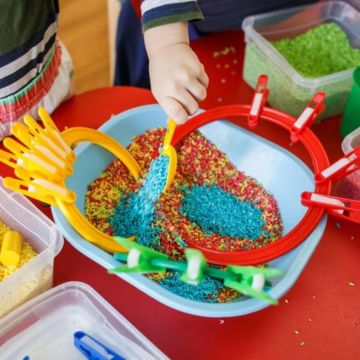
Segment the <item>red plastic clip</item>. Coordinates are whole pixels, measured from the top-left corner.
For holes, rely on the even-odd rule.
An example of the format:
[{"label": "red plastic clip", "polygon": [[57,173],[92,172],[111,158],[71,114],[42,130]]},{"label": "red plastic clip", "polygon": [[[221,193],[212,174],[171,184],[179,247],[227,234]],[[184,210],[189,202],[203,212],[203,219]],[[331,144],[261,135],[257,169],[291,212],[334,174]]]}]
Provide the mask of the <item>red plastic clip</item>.
[{"label": "red plastic clip", "polygon": [[322,195],[310,192],[304,192],[301,197],[301,201],[303,205],[308,206],[317,206],[322,207],[326,209],[328,213],[334,216],[360,224],[360,201],[327,195]]},{"label": "red plastic clip", "polygon": [[318,92],[307,105],[302,113],[294,123],[290,132],[292,142],[296,144],[299,140],[299,136],[302,131],[306,128],[311,126],[325,108],[325,104],[323,102],[326,96],[324,92]]},{"label": "red plastic clip", "polygon": [[337,180],[348,175],[357,170],[360,169],[360,146],[353,150],[337,161],[329,167],[319,173],[315,175],[315,182],[318,184],[324,183],[326,181],[333,180]]},{"label": "red plastic clip", "polygon": [[256,86],[255,91],[250,109],[248,117],[248,124],[250,128],[255,128],[258,124],[259,120],[262,110],[266,103],[269,92],[267,88],[268,76],[263,74],[259,76]]}]

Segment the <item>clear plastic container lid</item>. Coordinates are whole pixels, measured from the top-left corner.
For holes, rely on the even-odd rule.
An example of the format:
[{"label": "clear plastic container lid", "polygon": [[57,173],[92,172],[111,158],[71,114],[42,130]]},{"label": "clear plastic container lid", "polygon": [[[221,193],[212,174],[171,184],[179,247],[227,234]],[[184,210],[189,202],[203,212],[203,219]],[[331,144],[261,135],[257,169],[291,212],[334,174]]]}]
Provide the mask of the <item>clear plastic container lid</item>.
[{"label": "clear plastic container lid", "polygon": [[9,314],[0,321],[0,350],[2,360],[21,360],[28,356],[30,360],[60,360],[85,359],[84,355],[74,346],[73,334],[77,331],[83,331],[116,352],[127,360],[134,359],[144,360],[149,359],[169,359],[158,349],[130,323],[89,286],[80,282],[69,282],[60,285],[40,295]]},{"label": "clear plastic container lid", "polygon": [[[335,183],[334,188],[334,194],[338,196],[358,200],[360,200],[360,170],[357,170],[352,173],[341,179]],[[360,146],[360,127],[359,127],[344,138],[341,145],[344,155],[354,150],[355,148]]]},{"label": "clear plastic container lid", "polygon": [[357,147],[360,146],[360,127],[359,127],[352,132],[346,136],[342,142],[342,149],[344,153],[345,154],[353,150]]}]

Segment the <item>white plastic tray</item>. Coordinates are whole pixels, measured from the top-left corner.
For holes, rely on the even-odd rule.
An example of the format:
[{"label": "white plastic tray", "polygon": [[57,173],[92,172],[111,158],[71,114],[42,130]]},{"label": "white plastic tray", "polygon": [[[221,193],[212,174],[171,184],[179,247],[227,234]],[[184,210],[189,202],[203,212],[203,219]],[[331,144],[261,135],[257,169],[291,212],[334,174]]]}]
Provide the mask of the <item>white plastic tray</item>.
[{"label": "white plastic tray", "polygon": [[12,229],[20,232],[25,240],[34,248],[38,255],[22,266],[20,269],[0,283],[0,318],[16,307],[35,296],[51,287],[53,279],[53,268],[54,258],[60,251],[63,245],[63,237],[55,224],[51,221],[28,200],[23,196],[17,193],[11,192],[4,188],[2,184],[2,179],[0,176],[0,219],[8,226]]},{"label": "white plastic tray", "polygon": [[73,344],[73,334],[77,331],[83,331],[109,347],[127,360],[144,360],[169,359],[98,294],[89,286],[80,282],[69,282],[58,286],[46,292],[30,301],[0,320],[0,360],[21,360],[28,355],[31,360],[84,360],[85,358]]}]

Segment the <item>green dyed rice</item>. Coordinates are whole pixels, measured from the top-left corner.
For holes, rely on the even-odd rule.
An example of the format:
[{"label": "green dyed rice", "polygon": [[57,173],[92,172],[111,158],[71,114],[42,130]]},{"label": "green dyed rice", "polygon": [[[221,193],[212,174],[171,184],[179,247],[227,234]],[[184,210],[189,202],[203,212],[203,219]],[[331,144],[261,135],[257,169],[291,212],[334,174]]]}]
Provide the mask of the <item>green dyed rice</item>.
[{"label": "green dyed rice", "polygon": [[305,77],[310,78],[315,78],[325,76],[334,73],[353,68],[360,64],[360,50],[352,47],[347,37],[346,33],[342,30],[340,26],[333,22],[323,24],[307,31],[299,36],[292,38],[287,38],[273,42],[273,45],[298,72]]},{"label": "green dyed rice", "polygon": [[[258,78],[262,74],[268,75],[269,80],[268,85],[270,92],[268,103],[275,108],[286,112],[295,117],[299,116],[316,92],[321,91],[326,93],[325,108],[319,119],[325,119],[342,113],[347,97],[352,85],[352,74],[342,76],[330,82],[317,81],[321,70],[323,75],[338,69],[351,68],[360,65],[359,50],[352,48],[343,30],[335,23],[327,23],[318,26],[299,36],[291,39],[283,39],[273,43],[274,47],[273,52],[278,50],[307,81],[303,82],[287,72],[276,60],[270,58],[258,44],[252,41],[248,42],[246,46],[243,75],[245,80],[254,89]],[[304,37],[312,37],[330,28],[331,35],[318,38],[305,44]],[[320,69],[326,63],[325,69]],[[314,73],[317,78],[311,77]],[[294,45],[299,41],[300,45]]]}]

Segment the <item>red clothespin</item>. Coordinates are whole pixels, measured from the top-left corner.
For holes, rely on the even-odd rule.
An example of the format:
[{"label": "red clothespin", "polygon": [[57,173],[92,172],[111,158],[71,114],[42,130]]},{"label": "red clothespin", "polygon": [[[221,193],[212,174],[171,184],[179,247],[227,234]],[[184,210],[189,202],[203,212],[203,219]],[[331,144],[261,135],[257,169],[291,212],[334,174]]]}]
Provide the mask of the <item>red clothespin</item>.
[{"label": "red clothespin", "polygon": [[315,175],[315,183],[320,184],[332,180],[337,180],[350,174],[355,171],[360,169],[360,146],[352,151],[345,155],[340,159],[326,169]]},{"label": "red clothespin", "polygon": [[324,92],[318,92],[307,105],[302,113],[294,123],[290,132],[291,140],[293,143],[297,143],[299,140],[299,136],[304,129],[311,126],[325,108],[325,104],[323,102],[326,96]]},{"label": "red clothespin", "polygon": [[254,94],[249,113],[248,118],[248,124],[250,128],[255,128],[258,124],[259,120],[262,110],[266,103],[269,92],[267,88],[268,76],[263,74],[259,76],[256,86]]},{"label": "red clothespin", "polygon": [[304,192],[301,197],[301,201],[304,206],[317,206],[325,208],[328,213],[336,217],[351,221],[356,223],[360,223],[360,201],[327,195],[323,195],[310,192]]}]

